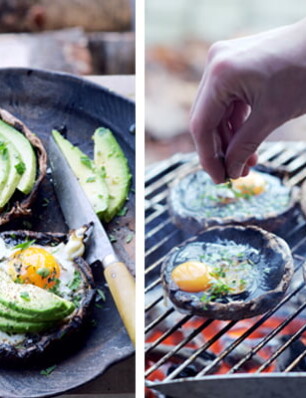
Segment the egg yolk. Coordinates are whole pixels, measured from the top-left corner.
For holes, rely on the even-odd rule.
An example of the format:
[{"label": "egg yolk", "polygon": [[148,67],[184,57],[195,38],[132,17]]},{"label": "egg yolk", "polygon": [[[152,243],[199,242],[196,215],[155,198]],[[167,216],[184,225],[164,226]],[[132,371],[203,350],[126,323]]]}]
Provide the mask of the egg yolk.
[{"label": "egg yolk", "polygon": [[208,264],[197,261],[189,261],[179,265],[173,270],[171,275],[174,282],[178,285],[179,289],[184,291],[191,292],[199,292],[208,289],[210,286],[211,277],[210,275],[212,268]]},{"label": "egg yolk", "polygon": [[235,180],[232,180],[232,187],[236,190],[241,192],[242,194],[247,195],[258,195],[262,193],[266,190],[266,183],[264,179],[260,174],[253,171],[252,171],[245,177],[241,177]]},{"label": "egg yolk", "polygon": [[54,256],[45,249],[37,247],[30,247],[23,250],[19,250],[13,253],[10,257],[8,268],[8,272],[14,281],[17,281],[21,283],[29,283],[45,289],[49,289],[54,286],[60,275],[60,268]]}]

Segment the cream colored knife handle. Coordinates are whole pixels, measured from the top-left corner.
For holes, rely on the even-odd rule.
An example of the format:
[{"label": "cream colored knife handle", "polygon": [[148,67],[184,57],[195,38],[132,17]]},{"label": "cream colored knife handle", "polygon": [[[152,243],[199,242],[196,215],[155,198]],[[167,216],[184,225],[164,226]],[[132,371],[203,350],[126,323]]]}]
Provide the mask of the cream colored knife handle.
[{"label": "cream colored knife handle", "polygon": [[106,267],[104,273],[107,282],[113,298],[122,320],[126,328],[132,342],[135,346],[135,280],[129,271],[124,263],[120,262],[114,262]]}]

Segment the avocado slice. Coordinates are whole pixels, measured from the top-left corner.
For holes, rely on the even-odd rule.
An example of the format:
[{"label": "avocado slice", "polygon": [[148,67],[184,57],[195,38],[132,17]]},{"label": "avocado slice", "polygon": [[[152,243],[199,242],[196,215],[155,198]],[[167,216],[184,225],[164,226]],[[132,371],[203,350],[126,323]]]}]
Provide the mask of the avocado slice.
[{"label": "avocado slice", "polygon": [[53,129],[52,133],[56,142],[62,151],[80,183],[89,200],[97,215],[102,218],[108,206],[109,198],[108,189],[102,173],[101,171],[96,169],[93,162],[77,147],[74,146],[57,131]]},{"label": "avocado slice", "polygon": [[0,316],[0,330],[9,333],[31,333],[40,332],[49,328],[54,325],[53,324],[52,322],[30,322],[10,319]]},{"label": "avocado slice", "polygon": [[20,158],[19,167],[17,167],[18,171],[21,176],[20,180],[17,187],[20,191],[26,194],[30,193],[32,190],[35,182],[37,169],[35,153],[31,144],[27,138],[21,133],[11,126],[1,120],[0,121],[0,134],[4,137],[5,141],[9,142],[14,146],[18,153]]},{"label": "avocado slice", "polygon": [[1,192],[5,185],[8,178],[10,164],[9,162],[9,158],[6,145],[4,142],[0,142],[0,192]]},{"label": "avocado slice", "polygon": [[6,140],[5,136],[0,132],[0,140],[4,146],[5,146],[9,164],[7,179],[3,188],[0,192],[0,208],[3,208],[5,204],[9,201],[11,197],[14,193],[17,186],[22,176],[17,172],[16,166],[20,163],[21,159],[20,160],[19,154],[15,148],[15,147],[11,142]]},{"label": "avocado slice", "polygon": [[108,208],[102,218],[108,223],[118,212],[124,204],[127,198],[131,180],[131,176],[127,160],[120,146],[111,131],[105,128],[98,128],[93,135],[94,145],[94,161],[97,167],[99,167],[105,174],[105,178],[109,193],[110,198]]},{"label": "avocado slice", "polygon": [[22,285],[2,279],[0,283],[0,303],[9,309],[33,316],[33,319],[38,319],[41,321],[52,321],[59,320],[73,312],[76,306],[73,303],[45,290],[33,285],[27,284],[22,284]]},{"label": "avocado slice", "polygon": [[[23,312],[19,312],[1,303],[0,304],[0,317],[17,321],[28,322],[43,322],[45,321],[40,318],[40,313],[36,313],[28,314]],[[67,316],[70,315],[70,311],[66,309],[61,312],[63,313],[58,313],[58,320],[63,319]]]}]

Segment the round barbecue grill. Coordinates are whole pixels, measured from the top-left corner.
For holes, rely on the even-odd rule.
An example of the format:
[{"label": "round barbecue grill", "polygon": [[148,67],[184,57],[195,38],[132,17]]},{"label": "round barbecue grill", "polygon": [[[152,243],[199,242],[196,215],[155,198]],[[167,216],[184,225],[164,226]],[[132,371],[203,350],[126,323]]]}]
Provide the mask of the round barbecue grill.
[{"label": "round barbecue grill", "polygon": [[[286,240],[291,249],[295,264],[295,275],[284,299],[273,309],[261,316],[239,321],[221,321],[201,318],[178,313],[163,295],[160,276],[160,267],[166,254],[174,247],[188,239],[190,235],[172,225],[167,210],[168,185],[179,172],[187,171],[197,164],[198,160],[195,154],[177,154],[169,160],[156,164],[149,168],[146,174],[146,357],[146,395],[150,398],[164,396],[160,393],[170,397],[247,397],[251,398],[286,397],[301,397],[306,388],[306,287],[303,278],[303,269],[306,259],[306,221],[299,208],[282,228],[274,232]],[[287,183],[292,186],[301,184],[306,179],[306,143],[298,142],[263,143],[259,153],[261,163],[265,162],[274,167],[285,167],[290,177]]]}]

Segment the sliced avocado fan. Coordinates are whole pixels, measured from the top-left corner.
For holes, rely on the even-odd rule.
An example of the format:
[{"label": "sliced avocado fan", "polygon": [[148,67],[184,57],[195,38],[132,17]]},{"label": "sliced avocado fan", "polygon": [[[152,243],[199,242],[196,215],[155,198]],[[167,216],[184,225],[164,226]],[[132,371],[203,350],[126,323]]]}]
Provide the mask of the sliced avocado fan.
[{"label": "sliced avocado fan", "polygon": [[8,171],[7,178],[3,187],[0,193],[0,208],[4,207],[14,193],[21,178],[21,175],[17,171],[16,166],[20,163],[21,159],[20,160],[19,154],[15,147],[11,142],[6,140],[5,136],[0,132],[0,140],[2,144],[6,148],[5,152],[8,159]]},{"label": "sliced avocado fan", "polygon": [[52,326],[72,313],[76,306],[71,302],[41,288],[30,284],[18,284],[13,281],[6,272],[0,269],[0,330],[13,333],[37,332],[42,331]]},{"label": "sliced avocado fan", "polygon": [[31,144],[27,138],[21,133],[17,130],[0,119],[0,132],[5,141],[10,143],[10,145],[13,145],[19,156],[19,162],[15,166],[18,173],[21,177],[19,182],[17,186],[18,190],[19,190],[25,194],[29,194],[32,190],[35,182],[37,170],[37,166],[36,157],[34,150]]}]

